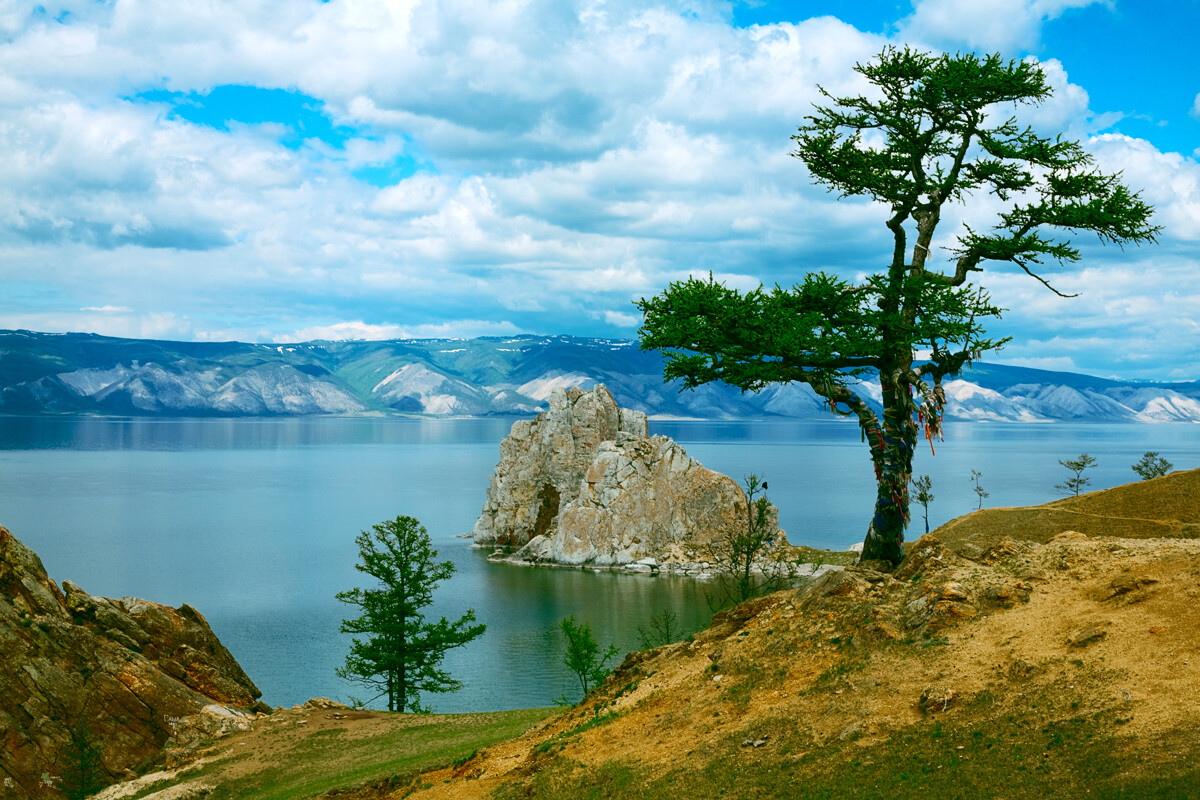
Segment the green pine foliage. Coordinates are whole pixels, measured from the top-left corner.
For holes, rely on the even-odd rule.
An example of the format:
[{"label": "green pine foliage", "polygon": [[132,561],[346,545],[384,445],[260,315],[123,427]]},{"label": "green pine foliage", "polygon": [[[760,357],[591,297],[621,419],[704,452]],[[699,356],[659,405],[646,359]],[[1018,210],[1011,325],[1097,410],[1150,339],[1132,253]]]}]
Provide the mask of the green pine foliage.
[{"label": "green pine foliage", "polygon": [[473,609],[452,623],[443,616],[435,622],[426,622],[422,610],[431,603],[434,588],[453,574],[455,567],[450,561],[439,562],[426,529],[413,517],[399,516],[360,533],[356,540],[361,558],[355,568],[377,580],[375,587],[353,589],[336,594],[337,600],[359,607],[360,616],[342,621],[342,632],[368,635],[364,638],[354,637],[344,666],[338,669],[339,677],[378,690],[375,700],[386,696],[388,711],[429,711],[420,704],[420,692],[445,693],[461,688],[461,684],[440,667],[446,651],[472,641],[485,631],[485,625],[476,624]]},{"label": "green pine foliage", "polygon": [[[877,88],[871,97],[836,97],[821,89],[828,105],[818,106],[792,140],[812,179],[843,197],[863,197],[885,210],[891,244],[880,271],[853,282],[822,272],[810,272],[792,287],[762,287],[742,294],[709,277],[673,283],[663,294],[637,302],[644,316],[640,346],[664,352],[666,379],[679,379],[686,389],[719,380],[749,391],[792,380],[809,385],[836,413],[855,417],[869,448],[877,480],[875,509],[862,557],[899,563],[909,514],[912,457],[922,428],[931,445],[938,438],[945,397],[940,382],[1007,341],[987,336],[985,323],[1002,315],[985,290],[970,281],[990,262],[1010,263],[1061,295],[1041,273],[1045,264],[1078,262],[1082,254],[1067,236],[1087,232],[1106,244],[1153,242],[1159,229],[1150,223],[1152,208],[1114,176],[1101,173],[1080,143],[1041,135],[1017,122],[1016,109],[1048,99],[1052,91],[1039,64],[968,53],[936,54],[890,47],[855,70]],[[945,253],[935,253],[935,234],[946,208],[984,196],[1002,208],[990,229],[964,228]],[[878,381],[878,391],[866,393],[859,384]],[[867,398],[881,398],[882,414]],[[917,364],[917,350],[930,355]]]},{"label": "green pine foliage", "polygon": [[1147,480],[1168,474],[1173,469],[1173,464],[1165,459],[1156,451],[1147,451],[1138,462],[1131,467],[1143,480]]},{"label": "green pine foliage", "polygon": [[594,637],[589,624],[585,622],[578,624],[573,614],[561,620],[560,628],[566,640],[566,651],[564,657],[564,664],[578,679],[583,696],[586,697],[590,690],[600,684],[610,671],[606,666],[607,662],[621,653],[612,643],[602,652]]},{"label": "green pine foliage", "polygon": [[912,486],[915,491],[911,495],[912,500],[923,506],[924,515],[925,533],[929,534],[929,505],[933,502],[934,498],[932,491],[932,481],[930,476],[926,474],[912,479]]},{"label": "green pine foliage", "polygon": [[1055,488],[1066,493],[1078,496],[1083,488],[1091,484],[1091,479],[1082,473],[1096,465],[1096,459],[1084,452],[1076,459],[1059,460],[1059,464],[1070,470],[1073,474],[1061,484],[1057,484]]}]

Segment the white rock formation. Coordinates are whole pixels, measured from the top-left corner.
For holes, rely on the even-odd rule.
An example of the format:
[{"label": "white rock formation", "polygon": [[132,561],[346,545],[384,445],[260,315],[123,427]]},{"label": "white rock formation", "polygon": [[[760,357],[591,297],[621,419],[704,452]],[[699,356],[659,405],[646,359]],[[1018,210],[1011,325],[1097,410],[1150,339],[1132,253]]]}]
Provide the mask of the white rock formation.
[{"label": "white rock formation", "polygon": [[599,386],[590,391],[556,389],[550,394],[549,409],[532,420],[518,420],[500,446],[501,458],[491,478],[483,510],[473,529],[475,543],[519,547],[537,536],[548,534],[556,524],[560,509],[578,497],[582,477],[592,464],[603,442],[647,437],[647,419],[644,413],[619,409],[606,388]]},{"label": "white rock formation", "polygon": [[[494,473],[482,513],[473,529],[476,544],[521,548],[507,559],[519,562],[548,562],[567,565],[626,566],[632,571],[674,570],[702,573],[713,559],[711,545],[746,526],[746,498],[734,480],[699,465],[681,446],[664,436],[648,437],[645,414],[619,409],[609,392],[600,385],[590,392],[555,390],[550,397],[550,410],[531,421],[518,421],[501,446],[501,459]],[[776,509],[771,506],[770,529],[778,531]],[[787,543],[782,530],[774,543]]]}]

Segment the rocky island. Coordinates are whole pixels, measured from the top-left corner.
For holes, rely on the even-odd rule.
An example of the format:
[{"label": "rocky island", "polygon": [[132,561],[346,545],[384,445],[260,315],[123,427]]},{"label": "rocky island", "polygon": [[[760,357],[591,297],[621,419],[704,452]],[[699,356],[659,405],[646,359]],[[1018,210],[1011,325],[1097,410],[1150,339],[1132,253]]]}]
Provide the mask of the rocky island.
[{"label": "rocky island", "polygon": [[[649,436],[647,415],[619,407],[604,385],[589,391],[556,389],[549,397],[549,409],[532,420],[518,420],[500,446],[501,458],[490,480],[484,507],[472,530],[476,546],[497,548],[493,559],[516,563],[613,568],[634,572],[666,571],[703,576],[715,561],[713,546],[747,525],[747,498],[735,480],[702,466],[667,436]],[[773,505],[768,510],[768,529],[774,531],[771,552],[787,546],[786,534],[778,528],[778,512]]]}]

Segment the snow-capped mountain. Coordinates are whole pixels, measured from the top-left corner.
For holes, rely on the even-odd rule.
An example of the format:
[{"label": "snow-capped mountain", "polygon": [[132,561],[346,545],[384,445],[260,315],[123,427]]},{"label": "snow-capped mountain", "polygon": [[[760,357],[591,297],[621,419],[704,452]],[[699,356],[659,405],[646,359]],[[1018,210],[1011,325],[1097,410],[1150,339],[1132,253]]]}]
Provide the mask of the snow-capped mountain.
[{"label": "snow-capped mountain", "polygon": [[[759,417],[828,418],[828,406],[804,384],[773,385],[755,394],[718,384],[681,392],[677,385],[662,383],[662,357],[638,350],[636,342],[559,336],[429,340],[310,342],[282,345],[231,343],[190,343],[120,339],[84,334],[46,334],[23,331],[0,331],[0,414],[101,414],[177,416],[245,416],[379,413],[439,416],[530,415],[544,409],[551,391],[558,387],[607,385],[620,404],[652,415],[706,418]],[[978,364],[945,384],[949,420],[1033,422],[1071,421],[1200,422],[1200,383],[1138,383],[992,364]],[[869,404],[879,406],[879,388],[867,380],[858,389]]]}]

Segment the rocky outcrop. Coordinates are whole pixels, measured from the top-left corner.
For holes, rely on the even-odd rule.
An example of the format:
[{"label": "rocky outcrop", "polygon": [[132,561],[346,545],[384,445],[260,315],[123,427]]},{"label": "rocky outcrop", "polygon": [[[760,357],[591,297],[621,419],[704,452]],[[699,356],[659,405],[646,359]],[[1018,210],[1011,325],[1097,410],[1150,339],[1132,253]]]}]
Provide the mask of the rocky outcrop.
[{"label": "rocky outcrop", "polygon": [[267,709],[257,700],[261,694],[196,610],[185,604],[177,609],[134,598],[112,599],[91,596],[69,581],[60,589],[48,576],[38,556],[0,526],[0,796],[7,798],[56,797],[102,786],[142,772],[201,739],[246,726],[257,711]]},{"label": "rocky outcrop", "polygon": [[554,389],[549,398],[549,409],[532,420],[518,420],[500,446],[501,458],[491,478],[483,510],[473,529],[475,543],[519,548],[535,537],[548,535],[556,526],[560,511],[579,497],[582,479],[591,467],[605,442],[626,442],[647,437],[647,417],[644,413],[619,409],[608,390],[600,385],[591,391]]},{"label": "rocky outcrop", "polygon": [[[557,389],[550,397],[550,410],[531,421],[518,421],[501,445],[501,459],[490,482],[486,503],[473,531],[476,544],[517,549],[502,556],[508,561],[570,565],[623,566],[633,571],[705,572],[715,559],[712,546],[746,526],[746,498],[733,479],[703,467],[667,436],[648,436],[646,415],[619,408],[603,385],[589,391]],[[782,531],[778,531],[777,510],[771,506],[768,526],[776,532],[772,546],[787,544]]]}]

